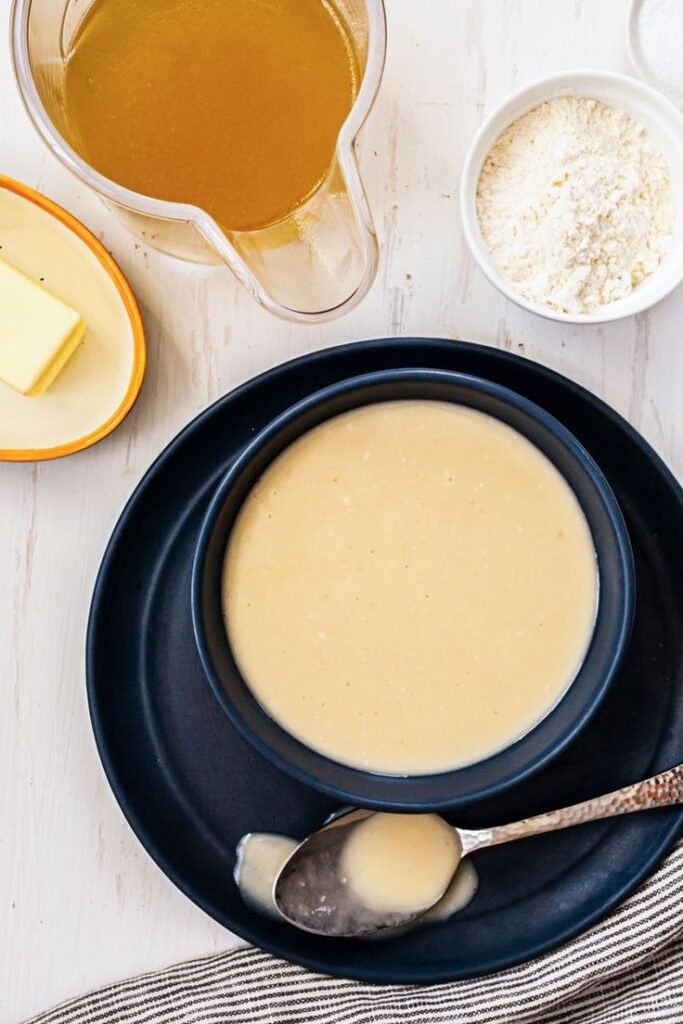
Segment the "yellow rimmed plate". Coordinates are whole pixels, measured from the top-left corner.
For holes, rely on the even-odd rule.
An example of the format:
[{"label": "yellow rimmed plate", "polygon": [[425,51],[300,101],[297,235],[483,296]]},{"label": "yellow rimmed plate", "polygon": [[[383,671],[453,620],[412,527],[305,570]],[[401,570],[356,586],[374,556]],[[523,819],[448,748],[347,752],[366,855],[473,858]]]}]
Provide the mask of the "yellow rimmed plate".
[{"label": "yellow rimmed plate", "polygon": [[115,261],[95,236],[68,212],[22,183],[0,174],[0,255],[80,311],[87,325],[84,340],[61,374],[44,395],[36,398],[21,396],[0,381],[0,461],[22,462],[55,459],[78,452],[102,440],[122,422],[134,404],[142,384],[146,360],[144,328],[135,297]]}]

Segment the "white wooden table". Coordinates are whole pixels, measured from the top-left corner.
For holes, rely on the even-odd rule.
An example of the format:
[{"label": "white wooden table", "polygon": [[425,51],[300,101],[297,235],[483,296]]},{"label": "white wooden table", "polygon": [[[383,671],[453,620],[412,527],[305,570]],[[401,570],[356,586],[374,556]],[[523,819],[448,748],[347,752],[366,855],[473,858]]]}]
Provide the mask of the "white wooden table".
[{"label": "white wooden table", "polygon": [[250,376],[295,355],[348,340],[387,335],[427,334],[476,340],[516,351],[563,372],[606,399],[638,427],[680,477],[683,469],[683,288],[647,315],[615,325],[574,330],[526,315],[500,297],[474,267],[465,250],[458,217],[458,178],[466,147],[484,112],[517,86],[534,77],[577,65],[626,69],[623,41],[624,0],[388,0],[389,52],[385,81],[364,136],[363,165],[384,254],[376,285],[359,309],[340,321],[319,327],[290,326],[261,311],[225,270],[190,267],[140,247],[99,202],[65,172],[41,145],[19,104],[6,47],[10,0],[0,0],[0,170],[24,181],[62,203],[94,230],[114,253],[140,299],[148,333],[149,369],[142,397],[125,424],[99,447],[61,462],[0,467],[0,1022],[12,1024],[58,1001],[114,979],[229,947],[238,941],[189,903],[152,863],[125,822],[104,779],[89,726],[84,685],[84,634],[92,585],[105,544],[122,507],[152,459],[183,425],[211,402]]}]

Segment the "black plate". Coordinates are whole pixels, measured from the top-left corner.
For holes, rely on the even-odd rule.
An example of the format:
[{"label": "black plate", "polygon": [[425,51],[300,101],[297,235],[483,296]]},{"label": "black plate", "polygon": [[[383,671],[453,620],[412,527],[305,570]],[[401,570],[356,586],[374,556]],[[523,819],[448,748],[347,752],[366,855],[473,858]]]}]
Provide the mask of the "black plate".
[{"label": "black plate", "polygon": [[352,375],[390,367],[423,366],[462,371],[497,381],[530,398],[561,420],[596,458],[616,493],[630,532],[636,564],[637,606],[631,644],[622,670],[601,710],[578,739],[548,768],[515,789],[458,814],[458,824],[468,827],[501,823],[611,790],[683,760],[683,688],[681,625],[683,609],[683,493],[662,462],[626,422],[589,393],[539,365],[504,352],[465,343],[423,339],[391,339],[346,346],[310,355],[272,370],[220,400],[185,429],[156,461],[133,495],[114,532],[97,581],[88,632],[87,665],[89,703],[96,738],[108,779],[131,826],[159,866],[191,899],[227,928],[269,951],[322,972],[378,982],[440,982],[479,975],[530,959],[584,930],[613,908],[652,870],[683,830],[683,813],[675,808],[604,822],[483,852],[475,857],[482,884],[473,904],[450,922],[377,943],[323,940],[258,915],[243,904],[232,880],[235,844],[247,830],[279,831],[303,837],[335,809],[329,800],[280,773],[246,744],[230,724],[204,679],[194,644],[190,611],[190,574],[198,530],[213,489],[235,454],[273,416],[317,388]]}]

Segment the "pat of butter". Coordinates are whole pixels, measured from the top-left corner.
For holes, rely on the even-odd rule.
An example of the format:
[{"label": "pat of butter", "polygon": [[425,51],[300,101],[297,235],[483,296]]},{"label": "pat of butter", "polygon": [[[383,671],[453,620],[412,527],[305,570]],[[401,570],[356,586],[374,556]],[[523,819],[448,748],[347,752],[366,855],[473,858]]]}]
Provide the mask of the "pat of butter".
[{"label": "pat of butter", "polygon": [[0,380],[26,396],[39,396],[47,389],[64,367],[83,337],[85,325],[79,313],[40,285],[5,261],[0,258]]}]

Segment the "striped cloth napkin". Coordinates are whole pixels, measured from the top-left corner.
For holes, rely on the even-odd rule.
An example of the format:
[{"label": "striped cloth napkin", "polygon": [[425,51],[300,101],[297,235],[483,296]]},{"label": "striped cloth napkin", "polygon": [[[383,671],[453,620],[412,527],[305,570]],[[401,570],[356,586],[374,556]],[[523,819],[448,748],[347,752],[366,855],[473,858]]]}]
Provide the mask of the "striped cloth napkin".
[{"label": "striped cloth napkin", "polygon": [[646,1024],[683,1022],[683,841],[655,874],[607,920],[560,949],[528,964],[482,979],[428,987],[373,986],[316,975],[252,948],[241,948],[112,985],[35,1017],[32,1024],[399,1024],[511,1024],[515,1022],[541,1022],[545,1024]]}]

